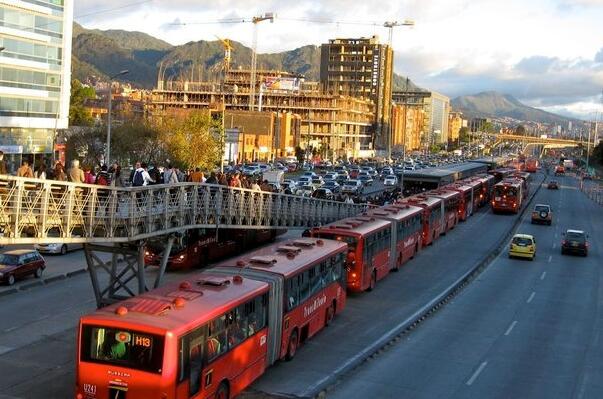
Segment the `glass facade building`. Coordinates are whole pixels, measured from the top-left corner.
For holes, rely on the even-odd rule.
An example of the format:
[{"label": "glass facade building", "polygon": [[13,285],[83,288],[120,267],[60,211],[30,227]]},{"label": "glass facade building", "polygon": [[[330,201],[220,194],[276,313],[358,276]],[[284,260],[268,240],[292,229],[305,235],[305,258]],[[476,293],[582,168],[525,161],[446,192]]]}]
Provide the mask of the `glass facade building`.
[{"label": "glass facade building", "polygon": [[73,14],[73,0],[0,0],[0,48],[4,48],[0,53],[0,148],[3,152],[11,170],[17,168],[22,158],[36,163],[44,159],[51,159],[53,155],[56,130],[68,128],[68,121],[71,69],[71,49]]}]

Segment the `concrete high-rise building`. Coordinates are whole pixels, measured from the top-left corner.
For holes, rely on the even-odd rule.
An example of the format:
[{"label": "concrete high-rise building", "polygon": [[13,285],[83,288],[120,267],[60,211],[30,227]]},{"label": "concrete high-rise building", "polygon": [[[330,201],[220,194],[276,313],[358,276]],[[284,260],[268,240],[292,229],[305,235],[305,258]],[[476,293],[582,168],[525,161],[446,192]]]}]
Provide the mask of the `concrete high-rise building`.
[{"label": "concrete high-rise building", "polygon": [[27,159],[31,162],[36,162],[51,158],[54,151],[56,129],[67,129],[69,109],[71,68],[71,51],[73,16],[73,0],[0,0],[0,47],[5,48],[0,53],[0,148],[4,153],[10,169],[14,171],[22,159]]},{"label": "concrete high-rise building", "polygon": [[430,96],[425,98],[429,120],[428,128],[429,144],[446,144],[448,141],[448,137],[449,131],[448,127],[450,107],[450,99],[442,94],[432,91]]},{"label": "concrete high-rise building", "polygon": [[325,89],[335,94],[346,95],[372,100],[375,104],[375,113],[374,130],[372,140],[372,148],[379,150],[384,156],[392,145],[391,120],[392,86],[393,76],[393,51],[388,45],[380,43],[377,35],[367,38],[333,39],[321,46],[321,57],[320,80]]},{"label": "concrete high-rise building", "polygon": [[462,112],[450,112],[449,115],[448,140],[451,142],[455,142],[459,140],[460,129],[464,126],[466,126],[466,121],[462,117]]}]

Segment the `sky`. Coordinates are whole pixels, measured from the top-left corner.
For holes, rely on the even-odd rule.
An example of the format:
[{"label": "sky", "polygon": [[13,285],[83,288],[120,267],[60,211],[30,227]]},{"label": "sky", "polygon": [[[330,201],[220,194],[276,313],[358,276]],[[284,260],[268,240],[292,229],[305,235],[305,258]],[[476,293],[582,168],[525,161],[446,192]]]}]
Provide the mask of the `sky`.
[{"label": "sky", "polygon": [[392,45],[395,53],[394,71],[410,78],[420,86],[452,97],[492,90],[512,95],[529,105],[570,116],[592,119],[603,116],[603,0],[381,0],[377,2],[363,0],[146,0],[76,0],[75,5],[75,20],[87,28],[138,30],[176,45],[201,40],[216,40],[216,36],[229,38],[250,46],[252,39],[252,24],[247,22],[226,24],[219,21],[238,19],[245,20],[269,12],[277,13],[274,23],[262,22],[258,30],[258,53],[279,52],[310,44],[319,45],[335,37],[368,37],[377,34],[384,43],[388,41],[388,30],[382,26],[385,21],[414,20],[415,27],[398,27],[394,29]]}]

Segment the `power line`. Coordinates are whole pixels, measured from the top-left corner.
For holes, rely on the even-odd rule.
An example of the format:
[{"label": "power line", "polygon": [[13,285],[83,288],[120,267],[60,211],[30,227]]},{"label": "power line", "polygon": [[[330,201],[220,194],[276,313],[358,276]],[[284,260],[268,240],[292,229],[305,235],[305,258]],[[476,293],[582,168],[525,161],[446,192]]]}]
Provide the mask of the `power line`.
[{"label": "power line", "polygon": [[143,0],[139,1],[124,5],[112,8],[96,11],[85,14],[75,16],[74,19],[77,18],[85,18],[91,16],[95,16],[99,14],[102,14],[120,10],[143,4],[152,2],[154,0]]}]

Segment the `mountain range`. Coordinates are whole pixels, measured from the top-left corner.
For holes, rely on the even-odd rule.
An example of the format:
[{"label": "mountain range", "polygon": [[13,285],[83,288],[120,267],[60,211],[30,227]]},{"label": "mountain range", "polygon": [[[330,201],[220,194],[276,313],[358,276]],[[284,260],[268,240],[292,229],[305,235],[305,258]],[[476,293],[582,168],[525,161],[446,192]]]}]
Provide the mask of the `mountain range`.
[{"label": "mountain range", "polygon": [[[220,41],[192,41],[182,45],[175,46],[144,33],[119,30],[97,30],[87,29],[74,22],[73,34],[72,69],[73,77],[85,81],[90,75],[106,78],[126,69],[130,72],[119,79],[140,87],[149,89],[155,87],[160,66],[165,70],[165,77],[189,76],[193,73],[196,80],[217,77],[220,64],[223,60],[224,49]],[[258,54],[258,69],[280,70],[302,74],[310,81],[319,81],[320,46],[308,45],[284,52],[267,54]],[[251,57],[251,49],[233,40],[231,67],[248,67]],[[394,74],[394,89],[406,87],[417,89],[416,85],[405,77]]]},{"label": "mountain range", "polygon": [[[118,78],[141,88],[152,89],[156,84],[160,66],[165,78],[172,77],[190,78],[193,73],[193,80],[206,80],[218,77],[220,65],[223,61],[224,49],[220,41],[192,41],[182,45],[175,46],[144,33],[121,30],[107,30],[87,29],[74,22],[73,30],[72,73],[73,77],[83,81],[94,75],[105,79],[125,69],[129,70],[128,74]],[[520,120],[559,124],[566,122],[570,119],[535,108],[524,105],[512,96],[493,92],[484,92],[474,95],[456,97],[451,103],[454,110],[462,111],[466,118],[477,117],[509,117]],[[284,52],[267,54],[258,54],[258,69],[282,70],[301,74],[311,81],[319,81],[320,57],[320,46],[308,45]],[[251,49],[238,42],[232,41],[232,67],[248,67],[251,56]],[[393,82],[394,90],[422,90],[406,77],[394,73]]]},{"label": "mountain range", "polygon": [[565,124],[572,119],[525,105],[511,95],[503,94],[493,91],[488,91],[472,95],[460,96],[455,98],[451,101],[451,105],[454,110],[463,112],[465,118],[483,117],[507,117],[522,121],[529,121],[553,124]]}]

